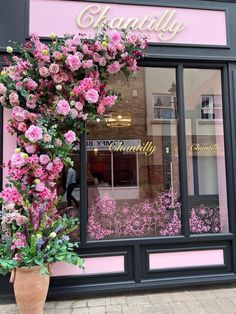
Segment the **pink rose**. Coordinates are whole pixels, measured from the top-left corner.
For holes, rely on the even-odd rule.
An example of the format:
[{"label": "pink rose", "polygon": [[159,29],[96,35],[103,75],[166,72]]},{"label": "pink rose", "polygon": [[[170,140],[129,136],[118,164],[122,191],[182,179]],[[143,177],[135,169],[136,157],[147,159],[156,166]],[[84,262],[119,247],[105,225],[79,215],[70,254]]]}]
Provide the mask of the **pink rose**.
[{"label": "pink rose", "polygon": [[92,88],[88,90],[85,94],[85,99],[90,103],[96,103],[98,100],[99,96],[98,91]]},{"label": "pink rose", "polygon": [[116,44],[120,42],[121,38],[121,33],[117,31],[113,30],[109,33],[109,35],[110,41],[114,44]]},{"label": "pink rose", "polygon": [[56,74],[54,76],[53,74],[53,79],[54,83],[59,84],[63,82],[63,80],[64,80],[62,75]]},{"label": "pink rose", "polygon": [[99,65],[101,66],[105,66],[107,62],[105,57],[101,57],[99,61]]},{"label": "pink rose", "polygon": [[75,108],[79,111],[83,110],[83,104],[80,102],[76,102],[75,104]]},{"label": "pink rose", "polygon": [[19,104],[19,98],[17,93],[13,92],[11,94],[10,92],[9,98],[10,104],[13,106],[18,106]]},{"label": "pink rose", "polygon": [[73,72],[77,70],[81,67],[82,64],[78,56],[76,55],[70,55],[72,54],[68,55],[66,62],[65,62],[69,69]]},{"label": "pink rose", "polygon": [[25,144],[25,150],[28,152],[26,153],[33,154],[37,152],[37,145],[30,144],[26,143],[28,144]]},{"label": "pink rose", "polygon": [[41,128],[33,125],[31,125],[27,131],[25,133],[25,137],[29,139],[32,143],[34,143],[42,139],[43,137],[43,132]]},{"label": "pink rose", "polygon": [[43,165],[44,165],[48,164],[50,160],[49,156],[45,154],[41,154],[39,158],[40,163]]},{"label": "pink rose", "polygon": [[48,77],[50,75],[49,70],[45,67],[41,67],[40,69],[39,67],[39,72],[42,77]]},{"label": "pink rose", "polygon": [[101,104],[99,105],[97,110],[99,114],[103,114],[105,112],[105,108],[104,105]]},{"label": "pink rose", "polygon": [[68,132],[64,134],[64,137],[67,143],[71,144],[72,143],[75,141],[76,141],[76,135],[73,131],[69,130]]},{"label": "pink rose", "polygon": [[0,84],[0,93],[1,95],[5,95],[5,94],[7,90],[5,86],[1,83]]},{"label": "pink rose", "polygon": [[71,109],[70,114],[73,120],[74,119],[78,116],[78,111],[75,109]]},{"label": "pink rose", "polygon": [[36,107],[37,97],[35,95],[31,94],[30,94],[27,99],[26,106],[31,109],[35,109]]},{"label": "pink rose", "polygon": [[16,90],[19,91],[22,86],[22,82],[16,82],[15,87],[16,85]]},{"label": "pink rose", "polygon": [[88,69],[92,67],[93,67],[93,60],[86,60],[88,61],[83,61],[82,64],[84,69]]},{"label": "pink rose", "polygon": [[53,163],[51,162],[47,165],[46,170],[48,171],[52,171],[53,169]]},{"label": "pink rose", "polygon": [[2,105],[6,105],[6,100],[5,96],[1,96],[0,99],[0,101]]},{"label": "pink rose", "polygon": [[128,41],[132,44],[135,45],[137,40],[139,39],[139,36],[137,34],[133,33],[134,34],[130,34],[128,37]]},{"label": "pink rose", "polygon": [[50,65],[49,68],[49,72],[53,74],[57,74],[59,72],[59,68],[60,69],[58,64],[54,63]]},{"label": "pink rose", "polygon": [[53,57],[57,60],[60,60],[62,56],[62,53],[58,51],[56,51],[53,53]]},{"label": "pink rose", "polygon": [[43,141],[46,142],[50,142],[52,139],[51,135],[50,135],[47,133],[43,135]]},{"label": "pink rose", "polygon": [[57,113],[61,115],[65,115],[64,116],[68,115],[70,111],[70,107],[69,103],[65,100],[60,100],[57,105],[56,108]]},{"label": "pink rose", "polygon": [[25,132],[27,130],[27,126],[24,122],[20,122],[18,125],[18,130],[22,132]]},{"label": "pink rose", "polygon": [[36,177],[41,177],[44,173],[43,169],[41,166],[39,167],[36,169],[35,168],[34,175]]},{"label": "pink rose", "polygon": [[41,182],[39,183],[35,186],[35,190],[38,192],[43,192],[45,188],[45,183]]},{"label": "pink rose", "polygon": [[99,62],[100,58],[101,58],[100,54],[99,54],[95,52],[93,55],[93,58],[94,62]]},{"label": "pink rose", "polygon": [[28,79],[26,86],[28,90],[35,90],[38,86],[38,85],[34,80],[30,79]]},{"label": "pink rose", "polygon": [[107,70],[110,74],[114,74],[120,71],[121,67],[118,61],[116,61],[114,62],[109,65],[108,66]]},{"label": "pink rose", "polygon": [[25,121],[27,118],[27,111],[22,108],[18,106],[14,106],[16,107],[13,107],[12,113],[14,118],[17,120],[15,121],[21,122]]},{"label": "pink rose", "polygon": [[24,154],[22,153],[14,153],[11,158],[11,164],[13,167],[20,168],[24,165],[25,165],[26,161],[26,158],[24,158]]}]

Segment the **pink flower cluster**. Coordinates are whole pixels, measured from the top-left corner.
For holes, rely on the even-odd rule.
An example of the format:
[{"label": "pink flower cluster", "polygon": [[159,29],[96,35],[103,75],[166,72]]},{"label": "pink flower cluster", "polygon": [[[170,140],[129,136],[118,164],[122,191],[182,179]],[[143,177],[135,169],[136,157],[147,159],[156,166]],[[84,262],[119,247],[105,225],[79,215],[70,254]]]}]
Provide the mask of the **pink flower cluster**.
[{"label": "pink flower cluster", "polygon": [[[178,197],[177,193],[170,190],[168,191],[159,193],[153,201],[146,200],[137,204],[130,206],[126,203],[120,206],[106,194],[103,195],[96,198],[94,203],[89,207],[88,230],[90,239],[100,239],[110,237],[118,238],[121,237],[150,236],[161,234],[162,235],[176,235],[180,234],[181,227],[181,223],[176,210],[180,211],[180,203],[177,201]],[[173,212],[173,217],[169,214]],[[90,195],[90,200],[92,199],[92,195]]]}]

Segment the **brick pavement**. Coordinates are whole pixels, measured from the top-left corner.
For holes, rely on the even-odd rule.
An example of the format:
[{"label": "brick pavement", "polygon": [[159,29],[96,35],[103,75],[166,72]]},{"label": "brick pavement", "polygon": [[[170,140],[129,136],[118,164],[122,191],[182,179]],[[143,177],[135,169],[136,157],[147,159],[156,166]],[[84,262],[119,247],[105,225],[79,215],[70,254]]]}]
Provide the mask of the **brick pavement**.
[{"label": "brick pavement", "polygon": [[[229,285],[225,286],[217,286],[205,288],[199,288],[167,290],[159,292],[120,295],[95,298],[84,298],[75,300],[46,302],[44,314],[155,314],[175,314],[173,313],[182,314],[188,313],[189,314],[227,314],[236,313],[236,285]],[[8,305],[0,305],[0,314],[17,314],[18,312],[14,304]]]}]

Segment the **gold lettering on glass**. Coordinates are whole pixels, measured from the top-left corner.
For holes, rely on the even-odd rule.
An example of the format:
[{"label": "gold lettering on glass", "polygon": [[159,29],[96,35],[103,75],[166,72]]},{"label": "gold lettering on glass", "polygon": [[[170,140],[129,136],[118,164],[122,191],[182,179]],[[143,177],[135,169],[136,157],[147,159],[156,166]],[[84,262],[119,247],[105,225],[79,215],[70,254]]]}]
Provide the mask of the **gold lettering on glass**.
[{"label": "gold lettering on glass", "polygon": [[197,143],[199,144],[192,144],[191,147],[191,151],[196,152],[212,152],[216,153],[220,151],[222,151],[222,149],[220,145],[218,144],[201,144]]},{"label": "gold lettering on glass", "polygon": [[146,155],[151,155],[156,151],[157,147],[153,145],[153,142],[147,142],[142,144],[130,146],[125,146],[123,142],[114,142],[109,145],[109,151],[112,152],[136,152],[143,153]]}]

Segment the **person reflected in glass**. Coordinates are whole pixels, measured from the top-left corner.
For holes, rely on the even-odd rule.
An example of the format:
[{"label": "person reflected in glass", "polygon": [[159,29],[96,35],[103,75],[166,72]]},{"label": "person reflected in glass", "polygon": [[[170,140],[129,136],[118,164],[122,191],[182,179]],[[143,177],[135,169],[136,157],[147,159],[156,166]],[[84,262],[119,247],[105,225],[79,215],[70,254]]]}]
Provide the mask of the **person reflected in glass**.
[{"label": "person reflected in glass", "polygon": [[67,193],[67,202],[68,206],[72,206],[72,200],[75,204],[77,209],[79,207],[79,203],[72,194],[74,189],[75,189],[76,185],[77,176],[76,171],[74,168],[75,167],[70,166],[67,171],[66,187]]}]

